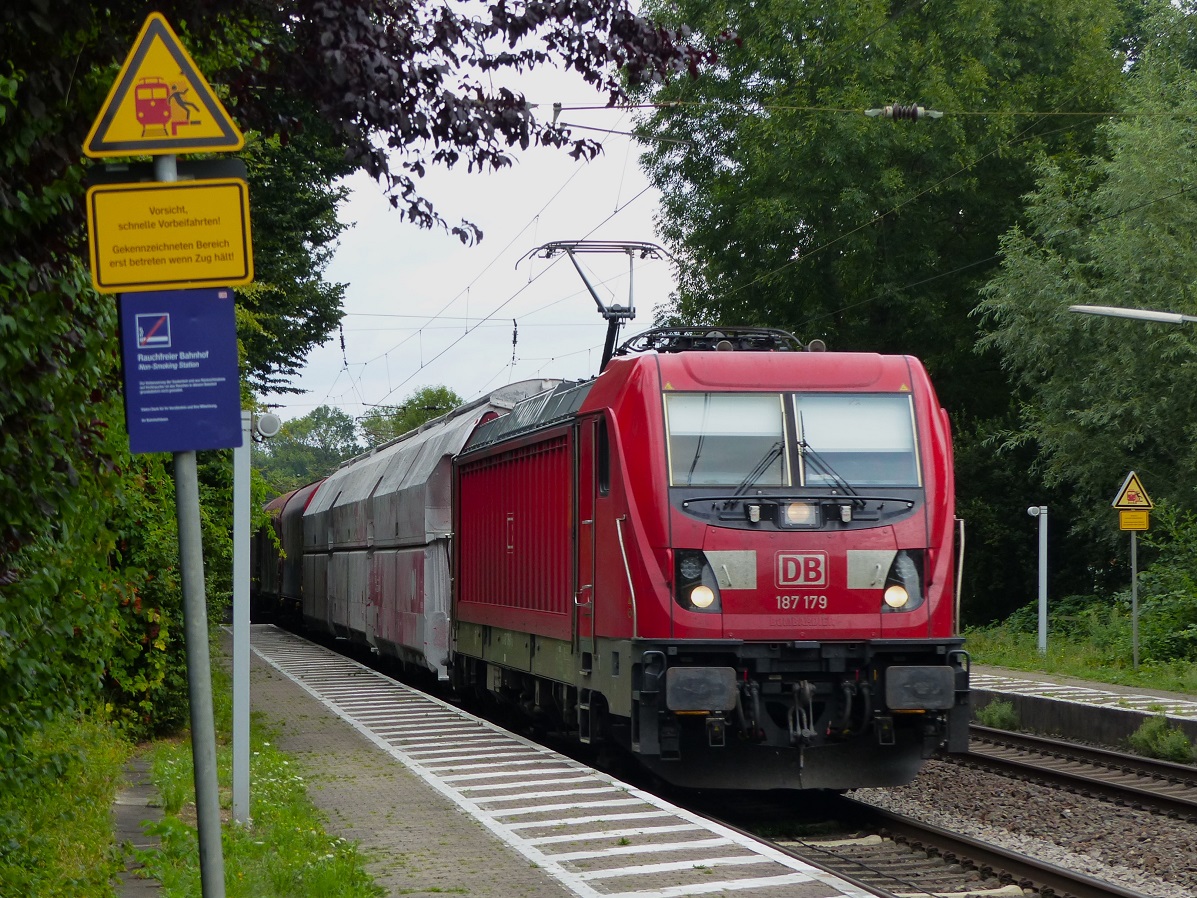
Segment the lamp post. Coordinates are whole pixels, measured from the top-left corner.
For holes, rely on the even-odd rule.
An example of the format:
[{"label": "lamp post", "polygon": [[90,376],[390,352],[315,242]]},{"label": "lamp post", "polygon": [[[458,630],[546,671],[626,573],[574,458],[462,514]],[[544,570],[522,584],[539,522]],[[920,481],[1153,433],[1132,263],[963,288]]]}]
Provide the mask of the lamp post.
[{"label": "lamp post", "polygon": [[1026,510],[1030,516],[1038,518],[1039,553],[1038,576],[1038,651],[1042,656],[1047,654],[1047,595],[1048,513],[1048,506],[1031,506]]},{"label": "lamp post", "polygon": [[1079,313],[1090,314],[1109,317],[1116,317],[1150,321],[1162,323],[1177,324],[1197,322],[1197,316],[1187,315],[1176,313],[1118,307],[1085,305],[1070,305],[1069,311]]},{"label": "lamp post", "polygon": [[255,437],[268,438],[278,435],[282,422],[275,414],[267,412],[256,417],[248,410],[242,410],[242,446],[233,450],[234,473],[233,546],[233,715],[232,808],[234,821],[245,826],[250,820],[250,742],[249,738],[250,722],[250,573],[251,510],[250,505],[251,447]]}]

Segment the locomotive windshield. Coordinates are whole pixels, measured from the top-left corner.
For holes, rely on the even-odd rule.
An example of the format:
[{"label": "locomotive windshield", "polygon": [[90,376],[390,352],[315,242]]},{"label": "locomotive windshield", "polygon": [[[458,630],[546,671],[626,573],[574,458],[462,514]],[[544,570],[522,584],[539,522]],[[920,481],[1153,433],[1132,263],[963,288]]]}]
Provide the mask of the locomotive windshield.
[{"label": "locomotive windshield", "polygon": [[[787,440],[787,401],[780,393],[666,393],[665,402],[671,486],[784,487],[793,484],[816,487],[869,486],[920,486],[912,401],[907,394],[796,394],[791,397],[793,425]],[[791,464],[793,433],[798,437],[796,464]]]},{"label": "locomotive windshield", "polygon": [[671,484],[675,486],[735,486],[750,482],[759,486],[781,486],[790,484],[790,476],[784,424],[784,408],[780,394],[680,393],[665,395]]},{"label": "locomotive windshield", "polygon": [[912,403],[908,395],[842,394],[795,395],[794,403],[798,426],[802,483],[813,486],[836,486],[836,476],[854,486],[919,486],[919,469],[916,452]]}]

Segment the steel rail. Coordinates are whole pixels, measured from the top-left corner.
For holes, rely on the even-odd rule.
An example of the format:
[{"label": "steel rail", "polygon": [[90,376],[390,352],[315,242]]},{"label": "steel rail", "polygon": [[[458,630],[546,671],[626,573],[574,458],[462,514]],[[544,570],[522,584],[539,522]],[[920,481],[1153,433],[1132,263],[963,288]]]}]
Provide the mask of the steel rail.
[{"label": "steel rail", "polygon": [[1143,893],[1008,850],[848,798],[843,798],[842,802],[847,814],[862,823],[879,827],[907,841],[971,863],[1025,887],[1035,888],[1041,892],[1048,891],[1057,898],[1150,898]]},{"label": "steel rail", "polygon": [[[978,765],[1005,774],[1032,778],[1060,787],[1186,819],[1197,818],[1197,768],[1160,761],[1020,734],[1008,734],[1003,731],[988,730],[983,733],[985,740],[1044,755],[1043,762],[1032,758],[1011,758],[985,750],[974,743],[967,755],[948,758],[949,762]],[[1128,774],[1161,780],[1161,787],[1178,784],[1194,791],[1189,796],[1174,794],[1152,785],[1120,782],[1110,777]],[[1046,766],[1052,760],[1075,761],[1096,768],[1092,773]]]}]

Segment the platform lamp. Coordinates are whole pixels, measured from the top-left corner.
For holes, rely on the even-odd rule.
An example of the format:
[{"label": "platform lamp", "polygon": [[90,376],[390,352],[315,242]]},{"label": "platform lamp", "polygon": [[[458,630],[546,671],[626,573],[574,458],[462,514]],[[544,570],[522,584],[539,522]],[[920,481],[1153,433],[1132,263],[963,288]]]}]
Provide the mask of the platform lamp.
[{"label": "platform lamp", "polygon": [[250,660],[250,542],[251,538],[250,491],[251,448],[253,442],[277,436],[283,424],[278,416],[269,412],[256,415],[247,410],[242,410],[242,445],[233,450],[233,600],[232,619],[233,641],[233,721],[232,808],[233,818],[238,824],[245,825],[249,822],[250,696],[249,670]]},{"label": "platform lamp", "polygon": [[1101,316],[1126,318],[1174,324],[1197,322],[1197,316],[1150,310],[1105,306],[1083,305],[1070,305],[1067,309],[1071,312],[1097,315]]}]

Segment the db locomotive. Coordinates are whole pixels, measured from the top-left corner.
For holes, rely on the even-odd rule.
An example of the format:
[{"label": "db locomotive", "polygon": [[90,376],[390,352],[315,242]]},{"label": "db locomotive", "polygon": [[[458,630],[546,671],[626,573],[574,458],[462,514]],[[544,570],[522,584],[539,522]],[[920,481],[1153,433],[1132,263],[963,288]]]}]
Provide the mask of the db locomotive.
[{"label": "db locomotive", "polygon": [[952,453],[948,421],[921,363],[909,356],[809,351],[786,333],[763,329],[655,329],[624,343],[598,376],[582,382],[529,381],[511,384],[345,463],[325,479],[271,502],[276,537],[260,533],[256,545],[257,601],[294,612],[308,627],[354,641],[453,684],[461,693],[483,693],[584,742],[625,750],[662,779],[687,788],[846,789],[907,783],[933,751],[967,749],[969,663],[956,627],[957,562]]}]

